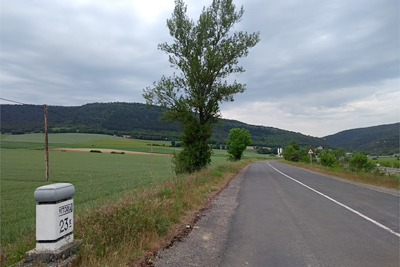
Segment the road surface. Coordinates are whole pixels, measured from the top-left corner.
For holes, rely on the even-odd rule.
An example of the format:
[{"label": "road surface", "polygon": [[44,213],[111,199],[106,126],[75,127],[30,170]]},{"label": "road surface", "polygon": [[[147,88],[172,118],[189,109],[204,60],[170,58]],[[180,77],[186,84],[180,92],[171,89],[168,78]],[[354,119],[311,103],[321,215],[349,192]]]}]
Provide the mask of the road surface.
[{"label": "road surface", "polygon": [[219,266],[223,267],[248,266],[256,267],[265,266],[285,267],[292,266],[360,266],[364,267],[373,266],[400,266],[399,201],[398,190],[387,193],[381,192],[298,168],[272,161],[268,161],[252,163],[234,179],[229,187],[223,191],[208,214],[198,222],[198,229],[194,229],[185,241],[161,253],[161,259],[156,266]]},{"label": "road surface", "polygon": [[399,197],[378,192],[351,184],[343,182],[276,162],[260,162],[252,164],[247,172],[239,193],[239,205],[233,218],[228,235],[227,243],[220,266],[364,266],[399,266]]}]

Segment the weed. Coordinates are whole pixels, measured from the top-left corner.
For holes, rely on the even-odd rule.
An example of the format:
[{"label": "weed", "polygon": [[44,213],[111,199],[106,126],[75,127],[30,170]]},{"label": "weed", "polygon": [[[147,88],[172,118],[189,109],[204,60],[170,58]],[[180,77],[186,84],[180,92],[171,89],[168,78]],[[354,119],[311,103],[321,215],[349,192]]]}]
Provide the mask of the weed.
[{"label": "weed", "polygon": [[221,177],[222,175],[222,171],[218,169],[214,169],[213,171],[212,169],[212,174],[215,176]]},{"label": "weed", "polygon": [[172,192],[171,188],[162,188],[158,190],[158,196],[160,199],[169,198],[171,197],[172,193]]}]

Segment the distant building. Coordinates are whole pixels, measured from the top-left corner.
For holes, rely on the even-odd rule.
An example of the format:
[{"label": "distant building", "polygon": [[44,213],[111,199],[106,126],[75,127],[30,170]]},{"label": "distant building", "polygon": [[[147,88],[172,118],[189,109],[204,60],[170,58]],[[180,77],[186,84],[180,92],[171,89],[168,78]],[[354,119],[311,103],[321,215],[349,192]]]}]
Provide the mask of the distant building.
[{"label": "distant building", "polygon": [[277,149],[278,155],[278,157],[282,157],[283,152],[283,148],[279,148]]},{"label": "distant building", "polygon": [[324,147],[320,146],[315,149],[319,150],[323,150],[323,148]]},{"label": "distant building", "polygon": [[131,136],[129,135],[124,135],[121,137],[126,138],[131,138]]}]

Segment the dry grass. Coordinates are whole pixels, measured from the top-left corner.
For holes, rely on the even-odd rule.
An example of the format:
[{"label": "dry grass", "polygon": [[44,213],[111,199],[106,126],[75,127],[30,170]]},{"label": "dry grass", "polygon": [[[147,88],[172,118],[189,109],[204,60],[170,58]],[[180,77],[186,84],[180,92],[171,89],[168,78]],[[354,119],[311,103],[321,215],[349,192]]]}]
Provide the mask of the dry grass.
[{"label": "dry grass", "polygon": [[[148,189],[144,189],[139,192],[131,192],[117,202],[111,202],[97,210],[88,210],[86,215],[77,217],[75,223],[75,229],[74,234],[77,239],[82,239],[84,244],[78,256],[74,262],[73,266],[145,266],[150,263],[152,256],[157,250],[169,243],[176,233],[187,225],[191,225],[195,218],[195,212],[205,205],[220,189],[224,187],[231,178],[249,162],[226,163],[183,177],[177,177],[158,186]],[[148,256],[145,261],[144,255]]]},{"label": "dry grass", "polygon": [[377,172],[373,173],[358,173],[344,170],[337,168],[330,168],[319,165],[314,165],[312,166],[307,164],[301,163],[297,163],[285,161],[280,161],[283,163],[294,166],[325,174],[330,175],[336,176],[341,178],[358,182],[390,188],[396,189],[400,189],[399,181],[399,177],[394,175],[384,175]]}]

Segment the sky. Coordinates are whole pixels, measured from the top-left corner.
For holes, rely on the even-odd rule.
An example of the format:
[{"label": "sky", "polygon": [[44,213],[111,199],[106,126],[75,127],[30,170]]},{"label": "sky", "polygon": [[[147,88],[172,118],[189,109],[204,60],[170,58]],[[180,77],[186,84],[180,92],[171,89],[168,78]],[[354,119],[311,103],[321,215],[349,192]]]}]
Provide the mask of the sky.
[{"label": "sky", "polygon": [[[399,0],[389,0],[234,0],[234,4],[239,8],[243,5],[245,12],[242,20],[230,31],[260,32],[261,41],[239,63],[246,71],[239,75],[234,75],[228,79],[246,84],[246,92],[234,96],[235,101],[220,104],[222,118],[237,120],[250,124],[268,126],[318,137],[330,135],[344,130],[400,122]],[[169,76],[174,72],[168,61],[168,55],[156,48],[159,43],[172,43],[166,23],[174,8],[174,0],[28,0],[1,1],[0,97],[29,104],[76,106],[97,102],[133,102],[144,103],[143,88],[150,86],[164,75]],[[186,0],[188,16],[196,22],[204,6],[209,6],[213,0]],[[13,104],[1,99],[0,104]]]}]

